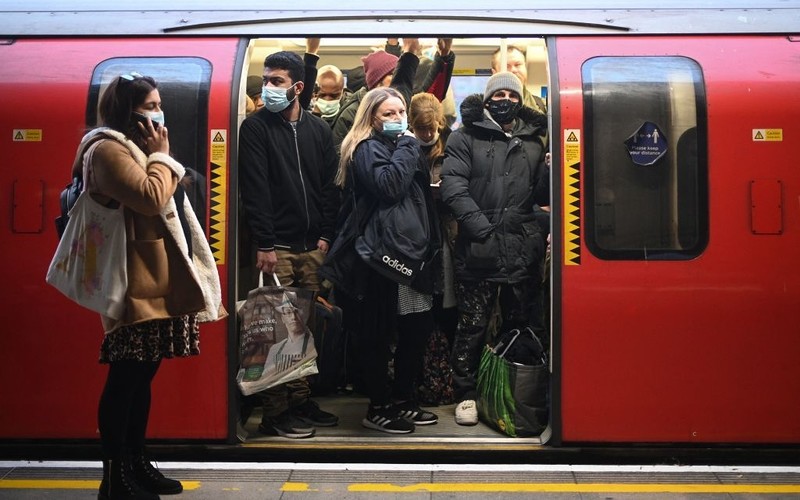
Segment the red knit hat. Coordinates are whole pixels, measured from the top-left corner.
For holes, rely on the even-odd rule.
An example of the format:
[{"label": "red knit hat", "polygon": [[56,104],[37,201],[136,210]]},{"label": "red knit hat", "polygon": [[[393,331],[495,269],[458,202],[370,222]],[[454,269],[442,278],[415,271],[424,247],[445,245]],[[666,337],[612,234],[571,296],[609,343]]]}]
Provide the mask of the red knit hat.
[{"label": "red knit hat", "polygon": [[372,53],[362,58],[365,75],[366,85],[369,90],[373,89],[385,76],[393,72],[397,65],[398,57],[381,50]]}]

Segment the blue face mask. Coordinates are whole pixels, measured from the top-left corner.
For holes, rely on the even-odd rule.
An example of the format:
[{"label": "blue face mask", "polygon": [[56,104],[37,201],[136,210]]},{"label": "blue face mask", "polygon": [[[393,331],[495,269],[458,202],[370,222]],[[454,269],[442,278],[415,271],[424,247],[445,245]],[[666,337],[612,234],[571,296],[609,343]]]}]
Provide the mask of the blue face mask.
[{"label": "blue face mask", "polygon": [[144,115],[150,118],[151,121],[162,126],[165,124],[165,117],[163,111],[157,112],[145,112]]},{"label": "blue face mask", "polygon": [[383,122],[383,134],[392,138],[396,138],[398,136],[402,134],[406,131],[408,127],[407,122],[407,118],[404,116],[400,122]]},{"label": "blue face mask", "polygon": [[264,86],[262,89],[262,100],[265,106],[270,112],[277,113],[285,110],[296,97],[293,92],[292,100],[288,100],[287,93],[292,87],[286,88]]}]

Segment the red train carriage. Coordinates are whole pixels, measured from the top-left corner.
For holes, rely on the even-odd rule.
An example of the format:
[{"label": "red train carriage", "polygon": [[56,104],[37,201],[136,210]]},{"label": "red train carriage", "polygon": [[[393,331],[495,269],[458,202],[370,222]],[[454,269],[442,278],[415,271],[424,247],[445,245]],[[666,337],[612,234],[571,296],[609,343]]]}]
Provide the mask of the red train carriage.
[{"label": "red train carriage", "polygon": [[[241,297],[242,263],[238,212],[237,129],[244,116],[244,83],[248,74],[259,74],[265,53],[283,49],[303,51],[302,36],[322,36],[321,60],[348,68],[385,36],[455,37],[456,66],[454,91],[480,91],[497,43],[520,43],[528,47],[529,89],[548,98],[552,157],[551,426],[540,438],[513,440],[492,432],[465,434],[443,425],[414,441],[415,449],[511,449],[519,446],[634,443],[791,445],[800,443],[800,339],[795,312],[800,301],[800,272],[794,262],[800,243],[800,31],[800,7],[779,2],[753,9],[729,2],[710,9],[687,5],[642,9],[630,2],[617,2],[602,10],[577,0],[553,8],[533,9],[524,5],[497,11],[409,6],[391,11],[356,5],[344,12],[325,10],[320,1],[301,10],[253,10],[228,1],[225,11],[184,8],[179,1],[168,8],[85,7],[62,12],[57,2],[40,1],[0,6],[0,139],[6,159],[0,173],[4,227],[0,231],[3,283],[0,296],[0,439],[4,442],[93,442],[96,437],[96,406],[106,370],[97,361],[102,332],[96,315],[79,309],[43,281],[56,244],[53,222],[79,138],[97,122],[96,105],[105,83],[131,69],[158,79],[176,157],[204,179],[193,200],[214,249],[228,310]],[[201,357],[165,362],[156,381],[150,437],[190,442],[236,444],[237,319],[233,316],[202,328]],[[330,439],[318,437],[303,446],[322,450],[386,447],[386,438],[346,429]],[[278,448],[295,444],[278,438],[260,443]]]}]

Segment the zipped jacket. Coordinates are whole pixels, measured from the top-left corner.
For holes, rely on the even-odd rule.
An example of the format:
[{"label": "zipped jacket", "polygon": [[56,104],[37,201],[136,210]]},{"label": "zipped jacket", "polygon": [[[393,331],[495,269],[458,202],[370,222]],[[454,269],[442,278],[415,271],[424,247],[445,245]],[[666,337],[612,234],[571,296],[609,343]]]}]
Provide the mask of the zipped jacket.
[{"label": "zipped jacket", "polygon": [[462,102],[461,111],[464,126],[452,133],[447,142],[440,189],[443,200],[450,208],[459,224],[455,248],[456,277],[463,280],[485,280],[506,283],[518,283],[535,275],[544,252],[544,244],[539,226],[534,216],[534,204],[549,205],[549,172],[544,163],[543,139],[546,135],[546,116],[527,107],[521,109],[509,135],[485,112],[482,95],[471,95]]},{"label": "zipped jacket", "polygon": [[423,293],[432,293],[434,279],[438,273],[437,262],[442,240],[435,229],[438,224],[430,183],[428,170],[417,139],[409,136],[402,136],[396,141],[377,134],[357,145],[350,168],[343,207],[343,225],[336,240],[319,272],[320,276],[333,282],[341,290],[357,300],[362,299],[366,272],[375,272],[366,267],[355,249],[355,241],[384,209],[398,204],[402,205],[405,216],[401,222],[389,227],[382,227],[378,233],[370,235],[369,244],[374,248],[384,245],[395,249],[404,255],[412,255],[425,260],[425,264],[410,286]]},{"label": "zipped jacket", "polygon": [[287,249],[295,251],[307,251],[315,249],[319,238],[331,242],[334,237],[335,221],[339,204],[339,193],[333,182],[337,169],[337,155],[334,149],[330,127],[320,118],[302,110],[298,122],[287,122],[280,113],[273,113],[263,108],[244,120],[240,129],[239,150],[240,185],[242,190],[242,203],[253,239],[260,250]]}]

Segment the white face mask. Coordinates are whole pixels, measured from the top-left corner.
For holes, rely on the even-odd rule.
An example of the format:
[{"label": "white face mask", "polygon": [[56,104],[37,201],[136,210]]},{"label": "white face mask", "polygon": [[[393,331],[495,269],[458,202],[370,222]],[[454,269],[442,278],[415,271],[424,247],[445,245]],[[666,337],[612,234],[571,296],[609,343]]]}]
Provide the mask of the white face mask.
[{"label": "white face mask", "polygon": [[153,122],[163,126],[165,125],[165,117],[163,111],[153,112],[155,111],[148,111],[142,114],[146,115]]},{"label": "white face mask", "polygon": [[426,146],[431,146],[433,145],[438,141],[439,137],[439,132],[437,131],[429,142],[425,142],[418,138],[421,145]]},{"label": "white face mask", "polygon": [[339,111],[340,107],[340,100],[331,100],[317,99],[316,106],[319,110],[322,117],[332,117]]},{"label": "white face mask", "polygon": [[275,113],[280,112],[286,109],[296,97],[295,93],[290,101],[287,95],[288,91],[294,87],[290,86],[289,88],[271,87],[264,86],[262,89],[262,100],[269,111]]}]

